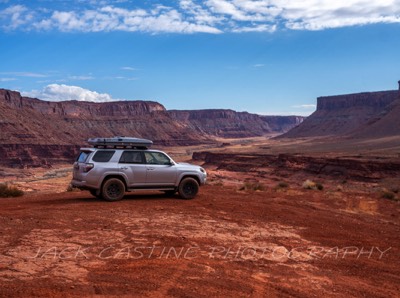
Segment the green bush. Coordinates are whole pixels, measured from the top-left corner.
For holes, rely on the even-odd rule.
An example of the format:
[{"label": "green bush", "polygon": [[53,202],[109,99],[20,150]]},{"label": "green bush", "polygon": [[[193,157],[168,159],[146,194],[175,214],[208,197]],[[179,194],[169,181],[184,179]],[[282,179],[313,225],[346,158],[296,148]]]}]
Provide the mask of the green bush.
[{"label": "green bush", "polygon": [[266,187],[258,182],[255,183],[244,183],[244,185],[238,190],[245,190],[260,191],[264,191]]},{"label": "green bush", "polygon": [[279,182],[277,186],[279,187],[277,188],[288,188],[289,187],[288,183],[287,183],[283,181]]},{"label": "green bush", "polygon": [[388,199],[391,200],[395,200],[395,194],[393,192],[386,190],[385,189],[382,193],[382,198]]},{"label": "green bush", "polygon": [[24,195],[24,192],[21,190],[13,186],[9,186],[6,184],[0,184],[0,197],[6,198],[7,197],[18,197]]}]

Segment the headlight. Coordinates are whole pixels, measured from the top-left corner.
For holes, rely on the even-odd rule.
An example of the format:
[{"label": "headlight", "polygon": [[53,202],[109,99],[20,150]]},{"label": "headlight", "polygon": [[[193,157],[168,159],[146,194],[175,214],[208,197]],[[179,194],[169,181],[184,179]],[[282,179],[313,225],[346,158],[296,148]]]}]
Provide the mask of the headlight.
[{"label": "headlight", "polygon": [[206,173],[205,169],[201,168],[200,167],[200,171],[204,174],[206,174]]}]

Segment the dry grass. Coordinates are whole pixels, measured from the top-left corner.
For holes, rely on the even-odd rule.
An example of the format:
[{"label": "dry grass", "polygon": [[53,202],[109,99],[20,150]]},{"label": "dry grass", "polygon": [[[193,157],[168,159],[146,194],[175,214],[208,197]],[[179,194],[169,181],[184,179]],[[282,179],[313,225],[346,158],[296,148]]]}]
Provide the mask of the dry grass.
[{"label": "dry grass", "polygon": [[277,184],[277,188],[288,188],[289,186],[290,185],[286,182],[282,181]]},{"label": "dry grass", "polygon": [[324,188],[324,187],[321,183],[317,183],[307,179],[302,185],[303,188],[306,189],[319,190],[323,190]]},{"label": "dry grass", "polygon": [[244,183],[242,187],[238,190],[243,190],[260,191],[264,191],[266,189],[264,185],[258,182],[252,183],[247,183],[249,182],[245,183]]},{"label": "dry grass", "polygon": [[24,195],[24,192],[16,187],[14,186],[10,186],[6,184],[0,184],[0,197],[6,198],[9,197],[18,197]]}]

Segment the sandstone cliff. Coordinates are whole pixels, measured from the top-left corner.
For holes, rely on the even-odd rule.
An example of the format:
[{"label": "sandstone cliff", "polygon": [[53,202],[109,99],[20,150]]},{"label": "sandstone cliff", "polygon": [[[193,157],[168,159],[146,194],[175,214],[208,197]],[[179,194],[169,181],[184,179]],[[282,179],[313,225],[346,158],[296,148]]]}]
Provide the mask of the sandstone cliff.
[{"label": "sandstone cliff", "polygon": [[[373,92],[323,97],[317,98],[317,110],[305,120],[302,124],[285,134],[281,136],[290,138],[305,137],[338,136],[367,137],[371,136],[400,134],[400,130],[396,131],[393,127],[396,112],[399,105],[395,104],[399,97],[399,90],[392,90],[390,91]],[[381,123],[378,130],[374,132],[373,123]],[[387,116],[388,118],[383,121]]]},{"label": "sandstone cliff", "polygon": [[237,138],[258,136],[285,131],[298,124],[301,118],[270,118],[244,112],[240,113],[230,110],[176,111],[167,111],[164,106],[156,102],[146,101],[123,101],[102,103],[80,102],[76,101],[50,102],[32,98],[22,97],[18,92],[0,89],[0,164],[13,165],[43,165],[57,161],[71,161],[79,149],[89,137],[103,136],[108,137],[119,135],[142,137],[152,139],[156,145],[191,145],[214,142],[216,136]]},{"label": "sandstone cliff", "polygon": [[258,136],[262,136],[266,134],[282,133],[287,131],[301,123],[303,121],[303,117],[297,116],[262,116],[245,112],[238,112],[227,109],[215,109],[213,110],[172,110],[167,112],[171,115],[171,117],[185,123],[197,132],[224,138],[238,138]]},{"label": "sandstone cliff", "polygon": [[6,90],[0,90],[0,126],[1,130],[0,137],[0,144],[62,144],[71,145],[80,144],[90,136],[133,135],[151,139],[160,144],[188,144],[197,143],[201,140],[207,142],[207,136],[200,136],[171,118],[161,104],[155,102],[135,101],[126,101],[103,103],[97,103],[70,101],[60,102],[49,102],[31,98],[21,97],[19,93]]}]

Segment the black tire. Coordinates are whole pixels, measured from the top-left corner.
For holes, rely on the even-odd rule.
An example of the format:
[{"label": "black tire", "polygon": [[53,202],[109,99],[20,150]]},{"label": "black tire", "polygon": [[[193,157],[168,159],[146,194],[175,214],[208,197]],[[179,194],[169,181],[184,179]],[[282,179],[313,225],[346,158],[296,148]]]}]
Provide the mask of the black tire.
[{"label": "black tire", "polygon": [[193,199],[196,195],[197,194],[199,189],[199,185],[197,181],[193,178],[187,177],[189,178],[185,178],[180,182],[178,192],[179,190],[179,195],[184,199]]},{"label": "black tire", "polygon": [[120,200],[124,197],[125,193],[125,186],[123,182],[120,179],[116,178],[112,178],[110,179],[109,179],[103,184],[102,189],[102,196],[105,200],[110,201],[116,201]]},{"label": "black tire", "polygon": [[165,196],[170,197],[174,196],[176,192],[176,190],[166,190],[168,191],[164,191]]}]

